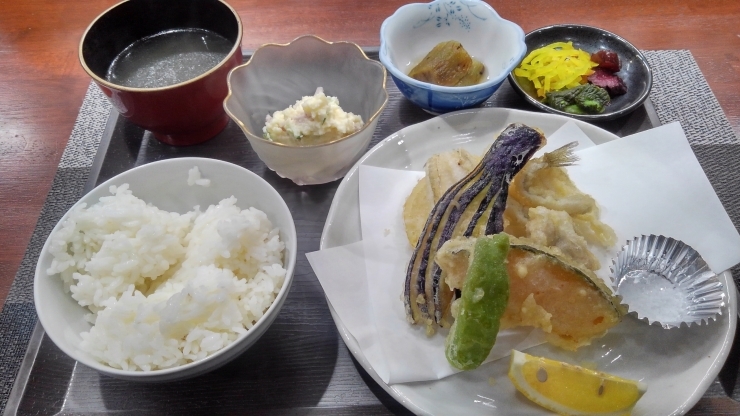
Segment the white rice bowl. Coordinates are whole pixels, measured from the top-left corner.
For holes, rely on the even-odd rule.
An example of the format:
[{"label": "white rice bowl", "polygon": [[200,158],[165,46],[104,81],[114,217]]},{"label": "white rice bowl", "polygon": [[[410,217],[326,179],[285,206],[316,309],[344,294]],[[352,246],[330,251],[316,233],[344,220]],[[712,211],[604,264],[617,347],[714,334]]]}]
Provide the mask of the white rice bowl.
[{"label": "white rice bowl", "polygon": [[[191,377],[211,370],[236,357],[258,339],[278,314],[291,284],[296,254],[295,228],[290,212],[282,199],[272,187],[252,172],[232,164],[211,159],[181,158],[152,163],[130,170],[100,185],[80,200],[58,223],[42,250],[36,270],[34,293],[39,320],[53,342],[71,357],[106,374],[130,380],[165,381]],[[198,166],[199,175],[210,181],[210,186],[188,186],[193,166]]]}]

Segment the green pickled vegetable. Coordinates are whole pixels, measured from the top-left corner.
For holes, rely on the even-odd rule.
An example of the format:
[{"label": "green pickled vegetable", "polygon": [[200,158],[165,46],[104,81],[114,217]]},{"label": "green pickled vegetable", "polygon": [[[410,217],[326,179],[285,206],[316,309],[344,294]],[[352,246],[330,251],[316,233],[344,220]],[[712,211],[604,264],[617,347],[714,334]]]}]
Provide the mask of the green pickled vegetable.
[{"label": "green pickled vegetable", "polygon": [[553,108],[563,111],[567,111],[568,106],[575,105],[575,94],[579,91],[575,88],[570,89],[562,90],[554,92],[548,92],[545,99],[544,103],[548,105]]},{"label": "green pickled vegetable", "polygon": [[499,330],[500,320],[506,308],[509,295],[509,278],[505,262],[509,248],[509,239],[507,234],[501,233],[495,235],[478,238],[475,244],[461,294],[459,311],[447,337],[445,351],[447,359],[452,366],[462,370],[471,370],[477,368],[486,358],[494,345]]},{"label": "green pickled vegetable", "polygon": [[544,103],[555,109],[574,114],[597,114],[602,113],[610,102],[610,98],[608,92],[602,88],[592,84],[583,84],[571,89],[552,92],[547,93]]},{"label": "green pickled vegetable", "polygon": [[581,115],[586,114],[577,104],[572,104],[567,106],[562,110],[568,113]]}]

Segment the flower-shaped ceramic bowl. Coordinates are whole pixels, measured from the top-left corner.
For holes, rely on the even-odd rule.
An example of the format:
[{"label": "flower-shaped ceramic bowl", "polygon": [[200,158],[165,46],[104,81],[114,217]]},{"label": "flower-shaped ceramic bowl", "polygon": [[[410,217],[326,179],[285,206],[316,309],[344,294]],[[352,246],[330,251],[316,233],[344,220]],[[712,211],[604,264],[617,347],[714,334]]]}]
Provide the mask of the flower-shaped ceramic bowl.
[{"label": "flower-shaped ceramic bowl", "polygon": [[[501,18],[491,6],[480,0],[438,0],[430,3],[416,3],[404,5],[382,23],[380,34],[381,43],[379,57],[390,73],[392,78],[405,97],[426,111],[437,114],[478,106],[490,97],[501,85],[511,70],[519,64],[527,51],[522,29],[514,23]],[[484,64],[485,68],[483,82],[476,85],[461,87],[440,86],[416,80],[406,75],[438,43],[451,40],[459,41],[470,55]]]},{"label": "flower-shaped ceramic bowl", "polygon": [[[300,185],[320,184],[333,181],[342,177],[366,151],[378,121],[379,115],[387,103],[386,72],[381,64],[368,58],[356,44],[348,42],[330,42],[311,35],[300,37],[287,44],[267,44],[260,47],[246,64],[236,67],[228,75],[229,94],[224,101],[224,107],[227,113],[242,129],[254,150],[268,168]],[[262,138],[267,116],[293,105],[304,96],[312,96],[320,86],[327,96],[336,96],[343,110],[361,116],[364,123],[362,130],[328,143],[303,146],[291,146]]]}]

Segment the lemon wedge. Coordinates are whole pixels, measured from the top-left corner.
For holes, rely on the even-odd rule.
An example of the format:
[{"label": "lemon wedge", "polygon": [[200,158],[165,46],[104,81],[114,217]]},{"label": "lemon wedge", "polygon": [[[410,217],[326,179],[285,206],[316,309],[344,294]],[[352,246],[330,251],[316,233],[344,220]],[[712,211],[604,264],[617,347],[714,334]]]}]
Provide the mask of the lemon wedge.
[{"label": "lemon wedge", "polygon": [[514,350],[512,350],[510,367],[508,375],[515,387],[530,400],[561,415],[629,415],[637,402],[647,389],[647,385],[639,381],[625,379],[606,373],[590,370],[582,367],[531,355]]}]

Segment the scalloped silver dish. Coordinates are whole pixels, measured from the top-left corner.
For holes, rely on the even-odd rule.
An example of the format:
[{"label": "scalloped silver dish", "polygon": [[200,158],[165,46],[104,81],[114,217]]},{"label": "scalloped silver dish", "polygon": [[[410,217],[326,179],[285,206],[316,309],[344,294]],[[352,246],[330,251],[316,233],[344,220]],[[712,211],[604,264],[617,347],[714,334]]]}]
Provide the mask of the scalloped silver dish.
[{"label": "scalloped silver dish", "polygon": [[638,319],[644,320],[651,324],[656,323],[667,329],[680,327],[683,322],[688,326],[694,323],[700,324],[717,318],[726,304],[724,289],[722,284],[697,251],[681,241],[669,237],[652,235],[644,235],[627,242],[613,262],[611,269],[613,288],[629,311],[637,314]]}]

